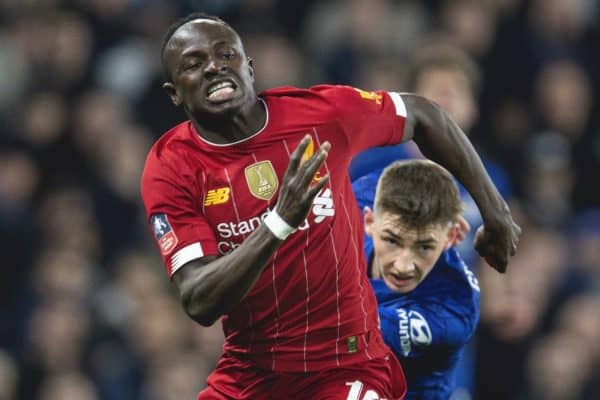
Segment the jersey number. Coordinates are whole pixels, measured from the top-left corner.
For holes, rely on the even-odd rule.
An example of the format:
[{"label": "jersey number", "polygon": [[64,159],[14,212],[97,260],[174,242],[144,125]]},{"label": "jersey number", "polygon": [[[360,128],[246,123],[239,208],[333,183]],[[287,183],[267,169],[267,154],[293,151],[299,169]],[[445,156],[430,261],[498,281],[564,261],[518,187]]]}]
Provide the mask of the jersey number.
[{"label": "jersey number", "polygon": [[384,399],[380,399],[379,395],[373,390],[367,390],[362,398],[360,397],[362,393],[363,389],[363,383],[357,380],[353,382],[347,382],[345,386],[350,386],[350,390],[346,399],[347,400],[386,400]]}]

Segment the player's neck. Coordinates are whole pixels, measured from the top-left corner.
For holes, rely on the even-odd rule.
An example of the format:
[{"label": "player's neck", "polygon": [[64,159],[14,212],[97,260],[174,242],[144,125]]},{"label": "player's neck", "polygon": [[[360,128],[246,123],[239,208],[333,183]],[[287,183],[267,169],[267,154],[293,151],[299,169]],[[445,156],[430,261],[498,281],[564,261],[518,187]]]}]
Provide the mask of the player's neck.
[{"label": "player's neck", "polygon": [[203,116],[196,118],[190,118],[197,133],[204,139],[209,142],[217,144],[224,144],[233,143],[247,138],[255,134],[263,129],[267,122],[267,115],[266,104],[261,100],[256,100],[247,110],[243,110],[233,115],[214,116],[216,115]]}]

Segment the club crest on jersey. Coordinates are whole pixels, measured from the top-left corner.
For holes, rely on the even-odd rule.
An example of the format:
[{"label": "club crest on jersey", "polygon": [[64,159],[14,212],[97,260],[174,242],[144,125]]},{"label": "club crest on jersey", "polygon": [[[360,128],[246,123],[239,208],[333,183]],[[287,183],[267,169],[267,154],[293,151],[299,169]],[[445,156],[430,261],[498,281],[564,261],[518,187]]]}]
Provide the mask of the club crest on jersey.
[{"label": "club crest on jersey", "polygon": [[366,91],[356,88],[354,88],[359,94],[363,99],[368,100],[375,101],[378,105],[382,103],[382,95],[372,91]]},{"label": "club crest on jersey", "polygon": [[166,214],[153,214],[150,220],[151,226],[156,240],[163,255],[167,255],[174,249],[178,242],[178,239],[169,222]]},{"label": "club crest on jersey", "polygon": [[274,169],[270,161],[260,161],[245,168],[245,176],[250,192],[256,197],[263,200],[270,200],[276,192],[278,188],[278,179]]}]

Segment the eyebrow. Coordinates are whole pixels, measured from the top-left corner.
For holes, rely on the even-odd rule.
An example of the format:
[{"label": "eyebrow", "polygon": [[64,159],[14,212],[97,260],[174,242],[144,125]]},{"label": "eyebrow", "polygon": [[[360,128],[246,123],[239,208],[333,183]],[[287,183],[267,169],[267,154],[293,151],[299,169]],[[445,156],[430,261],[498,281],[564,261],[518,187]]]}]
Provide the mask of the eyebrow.
[{"label": "eyebrow", "polygon": [[[204,55],[205,53],[204,51],[199,48],[195,48],[189,49],[182,52],[181,56],[182,58],[191,57],[199,55]],[[218,41],[213,43],[206,47],[213,48],[214,48],[225,45],[233,47],[232,43],[226,40],[220,40]]]},{"label": "eyebrow", "polygon": [[195,48],[196,49],[187,50],[183,52],[182,51],[181,57],[182,59],[186,58],[193,57],[206,54],[202,50]]},{"label": "eyebrow", "polygon": [[[415,241],[415,244],[420,244],[418,245],[427,244],[434,244],[438,241],[434,238],[423,238],[425,239],[420,239]],[[391,236],[395,239],[400,241],[404,241],[403,237],[397,234],[389,229],[385,228],[382,232]]]},{"label": "eyebrow", "polygon": [[434,244],[438,241],[432,238],[425,238],[427,239],[423,239],[415,241],[415,244]]}]

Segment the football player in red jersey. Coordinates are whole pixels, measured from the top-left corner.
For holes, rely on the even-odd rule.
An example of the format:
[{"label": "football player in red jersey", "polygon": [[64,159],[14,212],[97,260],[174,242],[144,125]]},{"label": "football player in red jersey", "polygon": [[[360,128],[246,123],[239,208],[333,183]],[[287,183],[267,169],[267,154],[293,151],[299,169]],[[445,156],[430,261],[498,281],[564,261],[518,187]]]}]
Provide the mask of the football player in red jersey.
[{"label": "football player in red jersey", "polygon": [[221,319],[226,340],[222,356],[199,399],[402,399],[406,389],[401,367],[389,349],[384,345],[378,327],[376,300],[363,269],[365,262],[360,213],[354,199],[346,170],[352,157],[363,149],[414,139],[425,155],[445,166],[464,184],[480,207],[485,225],[477,237],[477,249],[497,270],[504,271],[518,241],[519,227],[514,223],[509,210],[482,167],[479,157],[462,131],[439,107],[418,96],[381,91],[369,92],[346,86],[321,85],[306,89],[279,87],[256,94],[253,85],[253,67],[235,30],[219,18],[195,13],[175,23],[166,34],[161,57],[168,80],[163,85],[175,106],[183,106],[189,119],[166,132],[153,146],[147,159],[142,180],[142,198],[168,274],[178,289],[187,314],[205,327]]}]

